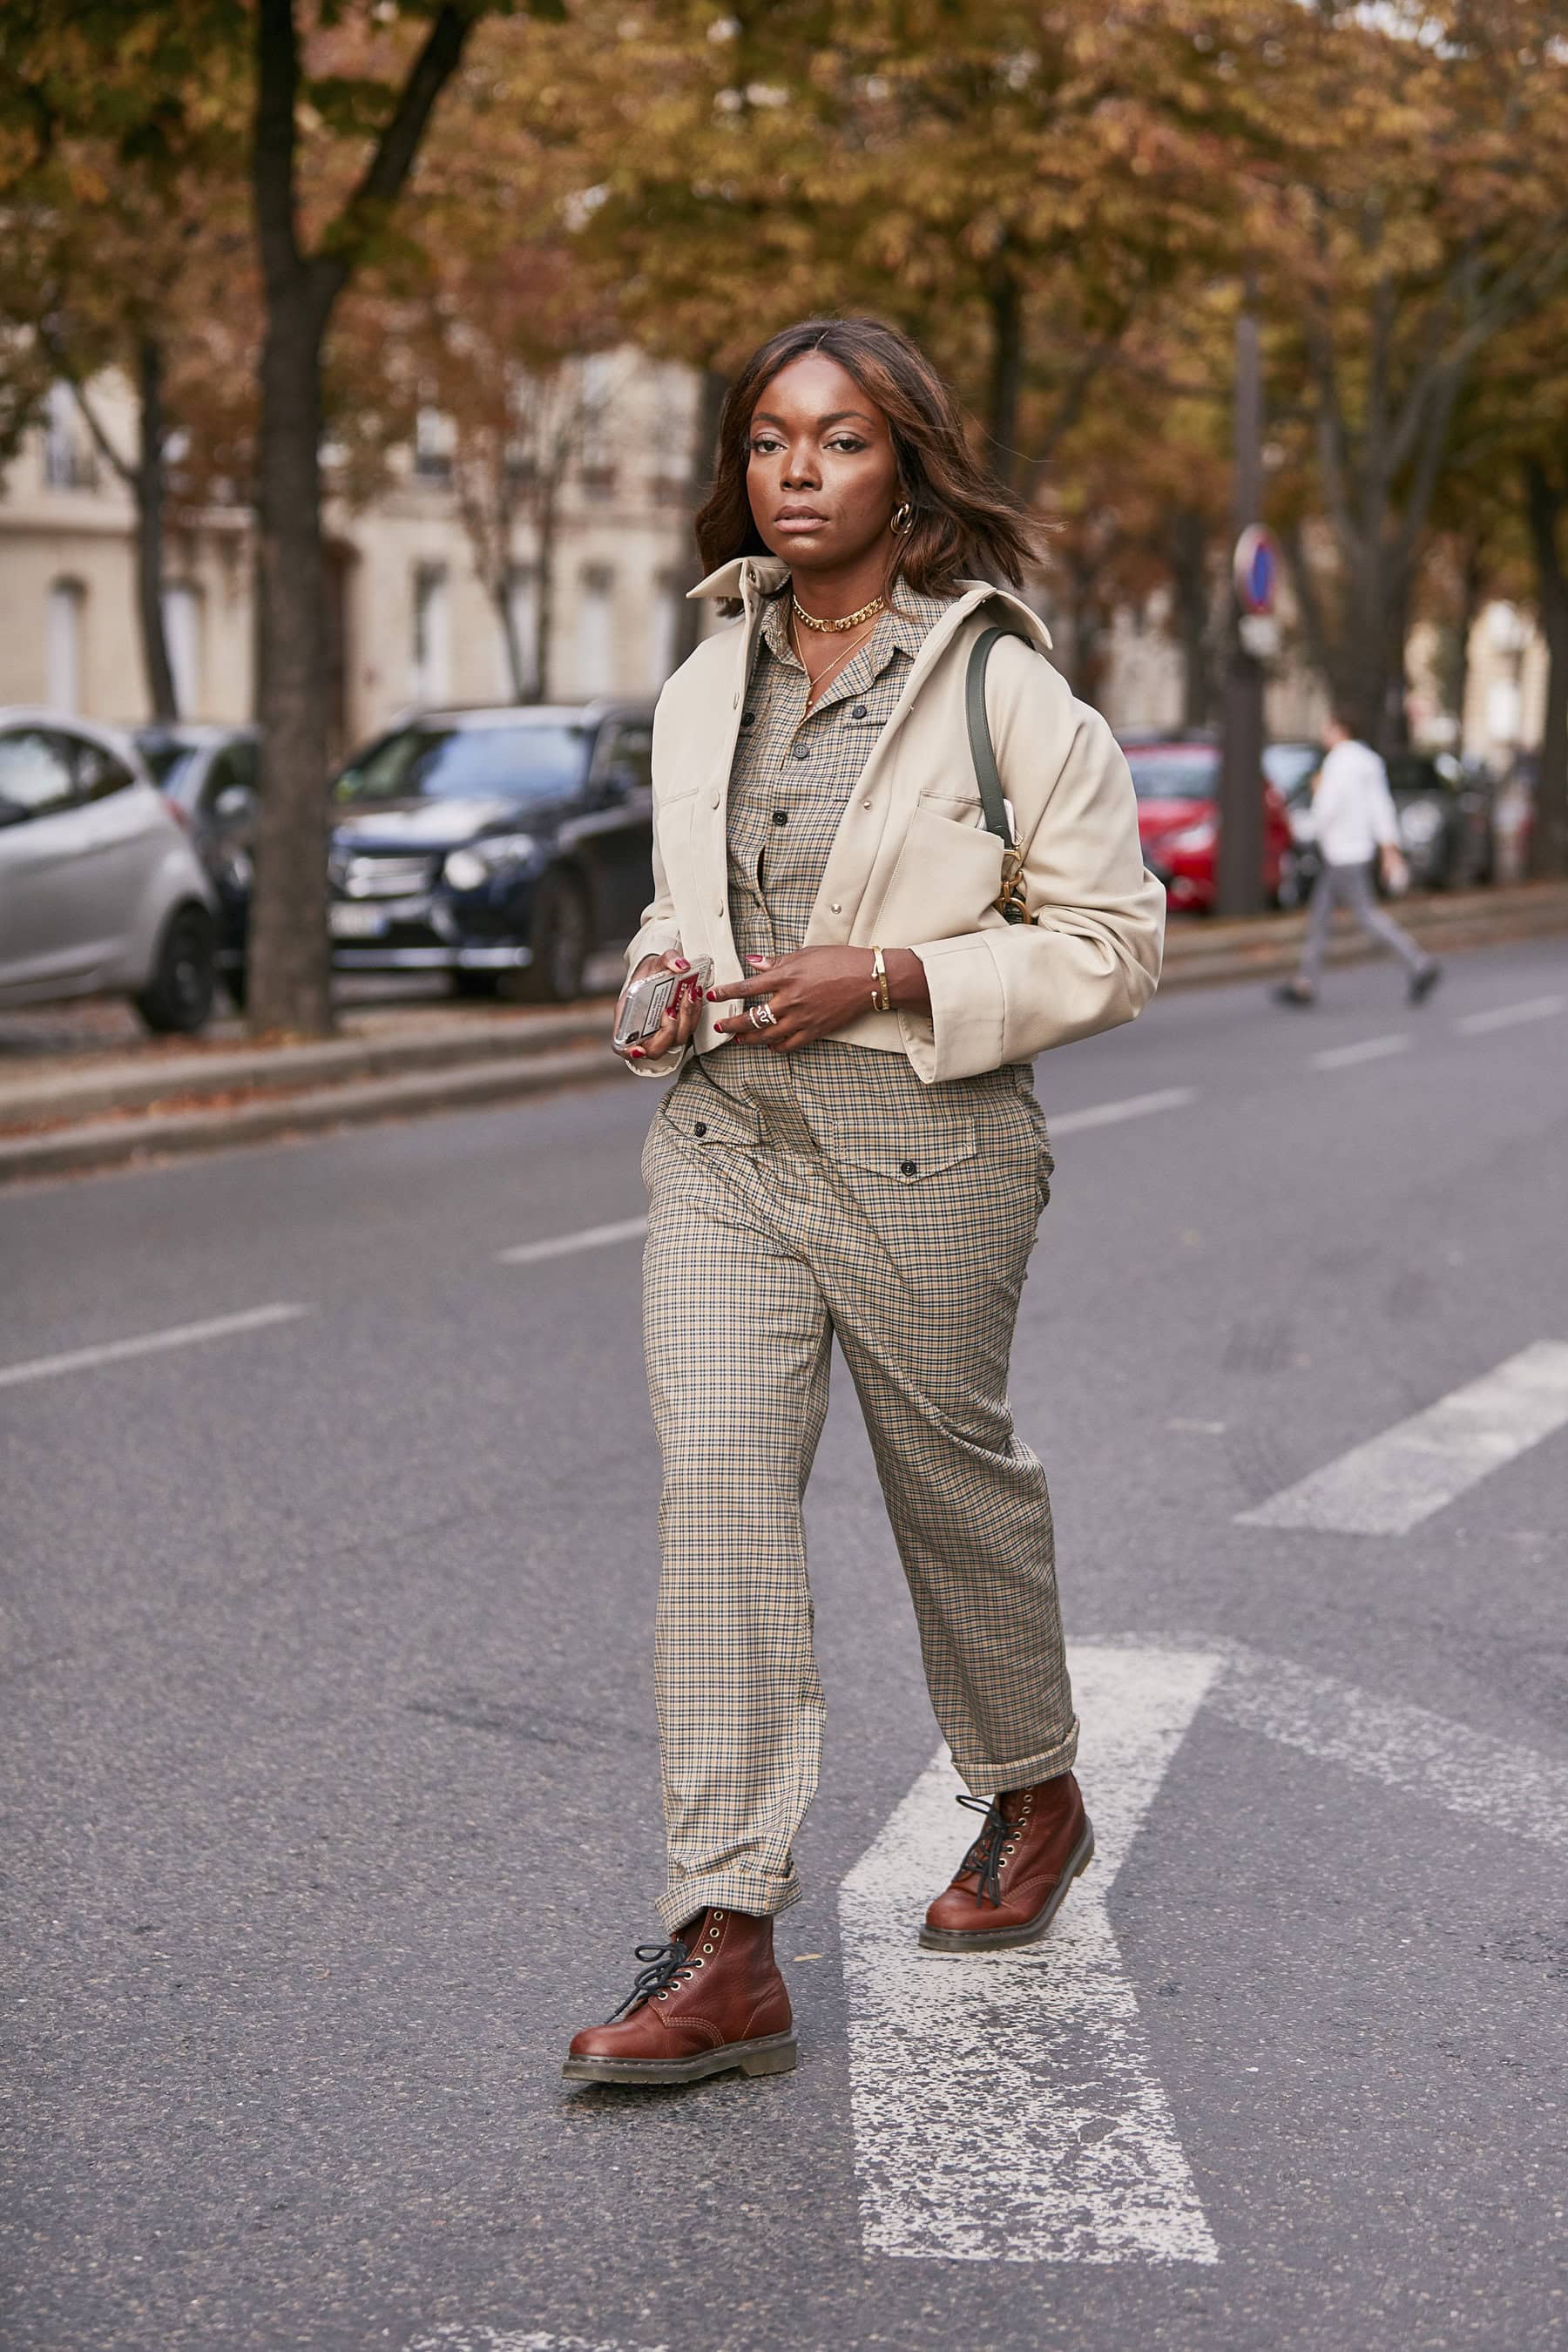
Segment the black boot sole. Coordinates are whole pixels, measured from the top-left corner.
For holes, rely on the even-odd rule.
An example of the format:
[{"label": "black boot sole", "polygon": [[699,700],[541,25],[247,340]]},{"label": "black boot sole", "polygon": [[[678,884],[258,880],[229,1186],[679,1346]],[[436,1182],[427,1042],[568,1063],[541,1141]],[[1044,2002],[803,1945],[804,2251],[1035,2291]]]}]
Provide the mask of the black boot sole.
[{"label": "black boot sole", "polygon": [[568,2058],[562,2070],[565,2079],[618,2085],[676,2085],[698,2081],[736,2069],[750,2077],[794,2072],[797,2063],[797,2047],[792,2032],[730,2044],[679,2061],[626,2061],[592,2057]]},{"label": "black boot sole", "polygon": [[1059,1910],[1075,1879],[1090,1864],[1095,1850],[1092,1825],[1087,1822],[1082,1837],[1068,1857],[1062,1874],[1039,1912],[1032,1919],[1018,1926],[1003,1929],[966,1931],[933,1930],[922,1925],[918,1937],[921,1948],[946,1953],[975,1953],[1014,1948],[1033,1943],[1045,1934]]}]

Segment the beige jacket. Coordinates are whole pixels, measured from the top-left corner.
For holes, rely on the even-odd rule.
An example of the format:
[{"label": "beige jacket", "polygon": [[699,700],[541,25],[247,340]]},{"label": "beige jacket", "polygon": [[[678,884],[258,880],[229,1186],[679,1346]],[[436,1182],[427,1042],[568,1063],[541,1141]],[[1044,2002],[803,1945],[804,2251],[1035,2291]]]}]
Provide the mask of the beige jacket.
[{"label": "beige jacket", "polygon": [[[1128,764],[1102,717],[1075,698],[1043,651],[1051,642],[1040,621],[1016,597],[970,583],[928,635],[843,814],[804,943],[912,948],[928,974],[931,1013],[868,1011],[836,1034],[860,1045],[903,1053],[926,1083],[970,1076],[1133,1019],[1155,990],[1162,959],[1164,891],[1143,866]],[[627,952],[628,964],[669,949],[711,958],[716,979],[742,978],[727,908],[726,797],[763,598],[787,576],[777,559],[746,557],[710,575],[691,594],[743,599],[743,619],[703,641],[667,684],[657,708],[653,743],[655,897]],[[982,629],[1002,620],[1022,627],[1036,646],[1009,638],[994,646],[987,670],[987,709],[1003,787],[1014,808],[1032,924],[1008,925],[992,905],[1001,887],[1002,844],[984,825],[963,711],[967,656]],[[713,1027],[734,1005],[704,1006],[695,1043],[702,1052],[731,1042]],[[633,1068],[661,1076],[679,1067],[684,1049]]]}]

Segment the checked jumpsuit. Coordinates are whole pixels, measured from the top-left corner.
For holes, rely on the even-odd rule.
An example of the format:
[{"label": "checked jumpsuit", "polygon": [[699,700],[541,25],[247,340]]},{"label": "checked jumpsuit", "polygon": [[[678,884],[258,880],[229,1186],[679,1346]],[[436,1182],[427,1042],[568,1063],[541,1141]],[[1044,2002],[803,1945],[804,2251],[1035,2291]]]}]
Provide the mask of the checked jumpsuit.
[{"label": "checked jumpsuit", "polygon": [[[655,1113],[642,1162],[651,1207],[645,1265],[645,1341],[650,1395],[664,1460],[656,1671],[669,1874],[659,1913],[672,1934],[707,1905],[773,1915],[800,1898],[792,1845],[817,1782],[824,1707],[814,1653],[801,1504],[827,1407],[830,1345],[836,1336],[855,1384],[915,1610],[932,1706],[961,1776],[980,1795],[1027,1785],[1069,1769],[1078,1739],[1057,1601],[1050,1507],[1041,1463],[1016,1436],[1005,1390],[1013,1327],[1052,1164],[1027,1064],[926,1087],[902,1055],[826,1038],[785,1055],[740,1043],[689,1058]],[[730,784],[729,886],[739,953],[784,954],[800,947],[840,815],[942,603],[899,587],[897,604],[805,716],[807,681],[787,637],[787,593],[763,616]]]}]

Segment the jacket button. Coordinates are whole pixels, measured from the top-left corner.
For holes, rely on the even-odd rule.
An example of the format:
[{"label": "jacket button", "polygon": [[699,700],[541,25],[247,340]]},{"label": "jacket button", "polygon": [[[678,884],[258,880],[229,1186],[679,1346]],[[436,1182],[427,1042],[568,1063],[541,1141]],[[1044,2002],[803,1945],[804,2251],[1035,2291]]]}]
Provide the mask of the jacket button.
[{"label": "jacket button", "polygon": [[711,796],[711,807],[716,810],[721,806],[721,795],[716,793]]},{"label": "jacket button", "polygon": [[863,808],[868,811],[872,809],[873,805],[873,801],[869,798],[865,798],[862,803]]},{"label": "jacket button", "polygon": [[705,1137],[708,1132],[708,1125],[706,1121],[700,1120],[694,1123],[693,1133],[698,1138]]},{"label": "jacket button", "polygon": [[830,910],[836,914],[842,911],[842,903],[837,902],[831,902]]},{"label": "jacket button", "polygon": [[906,1177],[914,1176],[918,1171],[918,1164],[914,1160],[906,1158],[900,1161],[900,1172]]},{"label": "jacket button", "polygon": [[716,909],[717,917],[721,919],[724,919],[725,911],[724,904],[720,903]]}]

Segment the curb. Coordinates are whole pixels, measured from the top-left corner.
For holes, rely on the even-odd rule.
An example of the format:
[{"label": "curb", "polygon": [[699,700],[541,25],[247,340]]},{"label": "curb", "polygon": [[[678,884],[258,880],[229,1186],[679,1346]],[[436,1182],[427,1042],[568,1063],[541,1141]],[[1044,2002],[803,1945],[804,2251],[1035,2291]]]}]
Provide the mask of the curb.
[{"label": "curb", "polygon": [[[84,1072],[0,1093],[0,1129],[24,1119],[62,1121],[42,1133],[0,1133],[0,1188],[8,1182],[99,1170],[445,1109],[497,1106],[563,1087],[599,1084],[628,1076],[605,1048],[606,1007],[520,1019],[452,1023],[402,1038],[331,1040],[300,1046],[185,1055],[131,1073]],[[1438,952],[1568,934],[1568,885],[1550,882],[1417,900],[1401,905],[1397,919],[1421,943]],[[1280,978],[1294,971],[1305,929],[1303,914],[1185,924],[1168,939],[1161,991]],[[1327,959],[1335,965],[1369,959],[1380,951],[1347,923],[1331,934]],[[272,1097],[159,1112],[156,1104],[177,1097],[242,1090]]]},{"label": "curb", "polygon": [[549,1089],[623,1077],[622,1066],[602,1049],[603,1020],[595,1021],[600,1049],[530,1054],[451,1070],[415,1073],[241,1105],[72,1127],[37,1136],[0,1137],[0,1185],[30,1178],[122,1167],[141,1160],[197,1152],[442,1109],[500,1104]]}]

